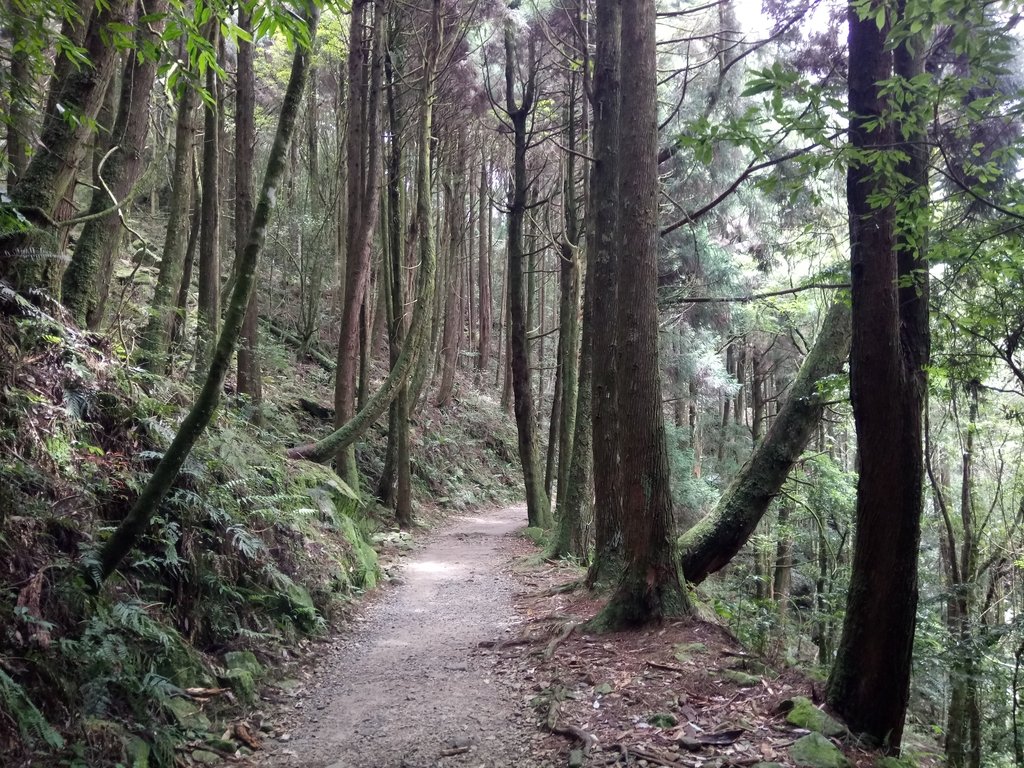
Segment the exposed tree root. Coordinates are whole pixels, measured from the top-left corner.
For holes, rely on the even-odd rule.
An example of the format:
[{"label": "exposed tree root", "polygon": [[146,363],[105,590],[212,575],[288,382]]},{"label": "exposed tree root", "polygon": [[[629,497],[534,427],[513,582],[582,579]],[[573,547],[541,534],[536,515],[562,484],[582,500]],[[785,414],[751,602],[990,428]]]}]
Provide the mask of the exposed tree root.
[{"label": "exposed tree root", "polygon": [[567,623],[563,628],[561,632],[550,641],[543,652],[542,657],[545,661],[551,659],[555,652],[558,646],[572,635],[580,624],[574,622],[572,623]]},{"label": "exposed tree root", "polygon": [[565,594],[575,592],[582,589],[586,586],[584,581],[580,579],[576,579],[547,589],[539,593],[538,596],[553,596],[559,594]]},{"label": "exposed tree root", "polygon": [[597,740],[594,735],[576,726],[559,724],[561,702],[564,698],[564,689],[560,686],[555,686],[552,690],[548,705],[548,709],[544,724],[547,730],[551,733],[580,741],[584,756],[589,757],[592,750],[597,744]]}]

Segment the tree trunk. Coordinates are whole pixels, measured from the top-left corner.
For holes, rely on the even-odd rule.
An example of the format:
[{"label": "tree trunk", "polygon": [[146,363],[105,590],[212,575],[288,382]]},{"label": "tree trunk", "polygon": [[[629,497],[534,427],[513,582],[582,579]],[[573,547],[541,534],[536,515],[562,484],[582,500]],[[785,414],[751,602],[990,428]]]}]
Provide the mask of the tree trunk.
[{"label": "tree trunk", "polygon": [[421,114],[418,140],[420,153],[416,179],[416,222],[420,260],[416,302],[402,351],[381,387],[368,402],[366,406],[347,423],[317,443],[294,448],[288,451],[289,458],[304,458],[320,462],[354,444],[383,413],[398,394],[411,372],[417,359],[427,353],[426,344],[429,336],[436,275],[436,245],[434,234],[431,189],[432,166],[431,141],[435,83],[441,39],[441,0],[432,0],[431,37],[426,48],[423,69]]},{"label": "tree trunk", "polygon": [[[379,167],[378,121],[383,61],[382,39],[383,9],[370,0],[354,0],[352,7],[348,79],[349,83],[347,147],[348,173],[348,224],[346,240],[345,290],[338,353],[335,396],[336,426],[340,428],[352,420],[356,409],[356,378],[359,361],[359,328],[369,274],[373,229],[377,218]],[[336,463],[338,474],[354,488],[359,488],[354,447],[350,444],[338,452]]]},{"label": "tree trunk", "polygon": [[[849,11],[849,59],[850,141],[860,159],[848,168],[847,196],[850,213],[853,328],[850,385],[860,461],[857,500],[857,529],[843,631],[828,686],[828,701],[852,728],[898,754],[908,700],[917,603],[917,565],[923,497],[922,416],[929,351],[927,266],[922,262],[925,232],[920,231],[922,209],[927,209],[927,146],[915,120],[918,98],[911,92],[901,110],[908,110],[913,117],[901,127],[887,114],[882,91],[894,73],[909,82],[922,71],[906,40],[896,46],[895,56],[888,50],[885,25],[879,30],[874,13],[862,19],[853,4]],[[896,142],[909,161],[900,163],[899,175],[907,180],[900,196],[904,215],[875,201],[891,192],[895,179],[878,167],[879,152],[889,152]]]},{"label": "tree trunk", "polygon": [[660,376],[657,296],[658,188],[657,165],[658,146],[656,34],[655,0],[638,0],[622,5],[621,49],[630,53],[621,62],[622,114],[631,116],[621,124],[619,155],[621,161],[619,234],[620,268],[618,315],[622,342],[617,350],[619,448],[625,565],[615,592],[594,625],[612,629],[645,624],[669,616],[687,616],[693,611],[674,553],[674,525]]},{"label": "tree trunk", "polygon": [[822,416],[827,398],[819,389],[820,382],[841,372],[849,352],[851,330],[849,308],[841,298],[828,311],[815,341],[801,367],[787,400],[764,440],[758,443],[752,455],[717,503],[715,509],[680,538],[679,549],[683,572],[688,582],[697,584],[729,563],[749,539],[813,435]]},{"label": "tree trunk", "polygon": [[622,3],[618,0],[596,0],[596,50],[594,84],[594,162],[591,176],[594,236],[590,266],[594,273],[592,400],[593,469],[595,488],[595,553],[587,577],[588,585],[615,583],[621,571],[623,558],[622,501],[620,493],[618,415],[616,384],[618,280],[617,237],[619,210],[619,144],[621,25]]},{"label": "tree trunk", "polygon": [[[151,57],[143,58],[140,53],[144,46],[157,46],[163,26],[162,21],[136,26],[135,50],[127,52],[116,120],[107,148],[113,150],[102,171],[99,188],[93,191],[89,211],[90,216],[99,214],[129,197],[140,175],[149,126],[151,93],[159,61]],[[90,328],[98,328],[103,318],[105,303],[96,302],[97,280],[108,284],[122,240],[122,219],[127,211],[121,210],[86,222],[79,236],[72,260],[63,278],[62,298],[65,305],[79,324],[84,324],[88,315]],[[166,0],[138,0],[138,15],[162,14],[167,6]],[[101,187],[104,182],[109,188],[109,192]]]},{"label": "tree trunk", "polygon": [[[255,122],[255,80],[252,42],[239,37],[237,59],[235,125],[235,254],[236,264],[242,261],[248,231],[253,213],[252,193],[253,175],[253,156],[256,141]],[[245,315],[237,358],[237,393],[249,397],[252,409],[252,418],[255,424],[262,423],[262,379],[260,367],[258,339],[259,291],[253,290]],[[252,13],[240,5],[239,12],[239,29],[252,34]],[[316,94],[315,69],[308,92]]]},{"label": "tree trunk", "polygon": [[175,151],[171,180],[171,196],[167,227],[154,295],[150,307],[150,317],[140,343],[140,362],[149,372],[163,372],[167,365],[175,307],[174,299],[182,281],[185,251],[188,238],[192,182],[191,176],[194,146],[194,114],[195,93],[187,84],[183,84],[178,105],[175,138]]},{"label": "tree trunk", "polygon": [[479,289],[479,326],[477,368],[479,372],[478,381],[489,367],[490,359],[491,332],[492,322],[492,300],[490,254],[488,239],[488,223],[490,216],[489,184],[487,174],[487,161],[485,149],[481,148],[481,161],[479,181],[478,275]]},{"label": "tree trunk", "polygon": [[[211,361],[219,331],[220,317],[220,165],[218,114],[223,106],[216,102],[218,79],[215,69],[210,66],[207,70],[206,89],[215,102],[204,105],[204,119],[201,224],[198,258],[198,298],[196,334],[195,375],[199,381],[205,376]],[[219,38],[220,21],[214,17],[209,26],[209,43],[215,49]]]},{"label": "tree trunk", "polygon": [[505,49],[506,110],[513,129],[514,152],[512,185],[510,189],[508,224],[508,261],[509,265],[508,288],[510,317],[509,334],[515,419],[517,427],[519,455],[523,471],[529,526],[548,528],[551,524],[550,503],[543,486],[543,477],[540,466],[536,416],[532,388],[527,322],[528,302],[524,292],[524,225],[528,200],[527,155],[529,123],[534,104],[537,69],[534,40],[531,36],[527,80],[524,85],[520,103],[516,103],[515,80],[517,54],[515,34],[510,22],[506,22],[504,45]]},{"label": "tree trunk", "polygon": [[176,479],[193,446],[208,426],[219,403],[224,381],[237,345],[244,317],[254,285],[258,258],[265,241],[267,228],[285,166],[309,68],[319,11],[316,4],[310,4],[307,13],[310,49],[297,46],[286,91],[281,106],[277,130],[270,152],[261,192],[248,235],[243,261],[238,265],[237,278],[209,371],[194,405],[180,426],[174,439],[129,512],[99,553],[99,572],[90,574],[95,579],[97,588],[112,574],[145,530],[150,520]]},{"label": "tree trunk", "polygon": [[[108,41],[108,27],[112,24],[124,24],[130,4],[128,0],[113,0],[91,12],[83,43],[90,66],[71,66],[66,56],[58,56],[56,67],[61,76],[52,77],[48,102],[52,106],[45,114],[36,152],[10,194],[12,207],[28,220],[33,228],[26,232],[21,230],[0,237],[0,278],[5,279],[17,290],[41,289],[59,298],[65,263],[56,235],[54,220],[58,207],[69,191],[86,147],[86,143],[104,99],[107,85],[114,71],[120,50]],[[67,119],[67,114],[75,114],[79,119],[72,121]]]}]

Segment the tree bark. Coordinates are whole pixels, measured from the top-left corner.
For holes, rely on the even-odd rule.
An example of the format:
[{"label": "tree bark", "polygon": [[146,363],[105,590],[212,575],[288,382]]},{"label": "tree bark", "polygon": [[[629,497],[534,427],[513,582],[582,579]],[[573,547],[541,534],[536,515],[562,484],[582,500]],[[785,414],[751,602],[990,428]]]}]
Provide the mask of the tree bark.
[{"label": "tree bark", "polygon": [[[222,105],[217,102],[218,78],[214,67],[208,67],[205,87],[215,102],[204,104],[204,119],[201,224],[198,258],[198,297],[196,334],[195,375],[200,380],[206,373],[213,355],[219,331],[220,316],[220,162],[218,116]],[[209,44],[216,49],[220,30],[220,21],[216,17],[209,23]]]},{"label": "tree bark", "polygon": [[505,62],[506,111],[513,128],[513,176],[509,200],[508,229],[508,275],[510,359],[519,455],[523,471],[529,526],[546,528],[551,525],[550,502],[543,488],[543,476],[540,465],[536,415],[532,389],[527,322],[527,298],[524,294],[524,259],[524,228],[528,195],[527,158],[529,119],[534,107],[537,67],[533,38],[529,41],[528,72],[518,105],[515,92],[515,77],[518,54],[514,31],[507,21],[504,36]]},{"label": "tree bark", "polygon": [[[847,196],[850,213],[852,300],[851,392],[860,464],[857,499],[857,527],[846,613],[835,662],[828,683],[828,701],[853,729],[898,754],[908,701],[917,601],[917,565],[923,497],[922,416],[929,353],[927,265],[922,261],[924,242],[920,211],[928,206],[926,145],[914,119],[896,126],[887,111],[882,90],[893,74],[894,57],[887,44],[887,26],[879,30],[874,13],[863,19],[852,4],[849,10],[849,72],[850,142],[858,154],[847,172]],[[895,74],[909,83],[920,71],[920,62],[904,41],[896,46]],[[896,145],[909,159],[897,170],[906,181],[901,190],[878,156]],[[899,108],[912,114],[921,107],[911,89],[908,101]],[[903,212],[876,200],[894,193]]]},{"label": "tree bark", "polygon": [[675,556],[673,515],[659,365],[657,286],[658,199],[657,155],[658,151],[656,21],[655,0],[637,0],[622,5],[621,48],[630,54],[621,61],[622,114],[631,116],[620,127],[619,246],[621,250],[618,313],[621,342],[617,349],[619,450],[625,565],[614,594],[594,622],[597,627],[613,629],[640,625],[672,616],[687,616],[693,611]]},{"label": "tree bark", "polygon": [[479,326],[477,368],[479,372],[478,379],[487,371],[490,361],[491,332],[492,328],[492,298],[490,252],[488,240],[488,225],[490,214],[489,186],[487,173],[488,169],[486,151],[482,146],[479,182],[478,276],[479,286]]},{"label": "tree bark", "polygon": [[[252,42],[238,38],[235,113],[235,263],[240,263],[243,257],[247,234],[253,214],[252,190],[253,182],[253,157],[256,139],[255,122],[255,78]],[[259,425],[262,420],[262,378],[260,369],[258,329],[259,305],[259,290],[253,290],[245,315],[237,358],[237,393],[248,397],[252,407],[252,420]],[[252,35],[252,13],[240,6],[238,20],[240,29]],[[315,97],[316,85],[315,74],[308,89]]]},{"label": "tree bark", "polygon": [[621,28],[622,0],[596,0],[596,50],[594,84],[594,162],[591,176],[594,236],[589,268],[594,271],[592,402],[593,469],[595,490],[594,524],[595,528],[595,557],[586,576],[589,585],[614,584],[621,571],[623,558],[622,509],[619,476],[619,447],[616,375],[617,343],[618,270],[617,237],[619,210],[619,143]]},{"label": "tree bark", "polygon": [[[347,148],[348,180],[348,225],[346,239],[345,293],[339,342],[335,397],[336,426],[341,428],[354,418],[356,408],[356,378],[359,361],[360,322],[369,274],[373,230],[377,217],[380,154],[378,124],[383,60],[382,39],[384,10],[371,0],[355,0],[352,5],[348,78],[349,84]],[[354,488],[358,488],[358,473],[353,445],[338,450],[336,465],[339,475]]]},{"label": "tree bark", "polygon": [[[139,53],[147,46],[157,47],[163,25],[162,20],[149,24],[141,24],[136,27],[134,51],[127,51],[116,121],[105,150],[113,150],[103,169],[99,187],[92,192],[89,215],[98,214],[127,199],[139,178],[149,126],[151,94],[159,60]],[[84,325],[88,316],[90,328],[97,328],[101,323],[105,306],[97,302],[97,281],[108,282],[123,239],[122,218],[127,213],[122,210],[86,222],[79,236],[71,262],[63,277],[62,298],[65,305],[79,324]],[[138,15],[162,14],[167,6],[167,0],[138,0]],[[109,193],[102,186],[105,180]]]},{"label": "tree bark", "polygon": [[[108,25],[125,23],[129,0],[113,0],[94,11],[86,3],[89,20],[83,43],[90,66],[73,67],[65,56],[59,56],[56,67],[61,76],[52,77],[48,99],[50,107],[44,115],[37,151],[10,193],[12,207],[28,220],[33,228],[27,231],[20,230],[0,237],[0,278],[6,279],[16,290],[41,289],[59,298],[66,259],[61,256],[54,219],[59,205],[68,193],[82,158],[92,126],[102,105],[108,83],[114,71],[119,52],[108,40]],[[66,114],[75,114],[79,119],[72,121],[67,119]]]},{"label": "tree bark", "polygon": [[348,422],[317,443],[297,447],[288,451],[289,458],[303,458],[321,462],[354,444],[386,410],[407,380],[417,360],[427,353],[436,277],[436,245],[434,234],[431,188],[432,184],[432,162],[431,143],[437,69],[441,46],[441,0],[432,0],[430,39],[426,47],[423,69],[420,122],[418,139],[419,153],[416,181],[416,228],[418,235],[420,264],[418,273],[416,302],[402,351],[381,387],[370,399],[364,408]]},{"label": "tree bark", "polygon": [[154,295],[150,305],[150,317],[140,343],[140,363],[151,372],[163,372],[166,368],[176,304],[174,300],[182,280],[185,253],[189,229],[189,213],[191,205],[192,169],[194,146],[194,113],[195,93],[186,83],[181,90],[178,104],[175,137],[175,150],[171,179],[171,194],[167,227]]}]

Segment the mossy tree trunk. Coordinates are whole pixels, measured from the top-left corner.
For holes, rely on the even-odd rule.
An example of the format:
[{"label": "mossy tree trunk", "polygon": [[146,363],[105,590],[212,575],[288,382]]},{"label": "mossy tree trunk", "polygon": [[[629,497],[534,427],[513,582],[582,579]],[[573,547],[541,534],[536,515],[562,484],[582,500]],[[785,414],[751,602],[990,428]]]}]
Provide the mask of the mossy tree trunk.
[{"label": "mossy tree trunk", "polygon": [[[116,120],[107,146],[113,151],[102,170],[99,187],[93,191],[88,214],[94,216],[128,199],[140,175],[150,119],[149,106],[159,60],[150,55],[141,55],[143,50],[157,49],[163,25],[161,21],[136,25],[135,50],[127,51]],[[63,277],[62,300],[79,325],[84,325],[88,318],[90,328],[97,328],[103,320],[104,307],[97,302],[97,280],[109,281],[123,238],[121,217],[127,213],[123,210],[86,221],[79,236],[71,262]],[[137,13],[140,18],[151,14],[162,15],[167,7],[167,0],[139,0]],[[104,181],[109,188],[109,193],[102,185]]]},{"label": "mossy tree trunk", "polygon": [[[206,375],[216,345],[220,321],[220,136],[218,117],[223,105],[218,100],[218,76],[214,67],[207,67],[206,88],[213,101],[204,104],[204,125],[203,146],[201,224],[198,258],[198,296],[196,333],[195,374],[198,381]],[[220,20],[215,17],[209,25],[208,38],[211,47],[217,50],[220,33]]]},{"label": "mossy tree trunk", "polygon": [[595,541],[594,558],[586,578],[589,585],[614,584],[620,574],[623,556],[622,513],[619,478],[619,440],[617,424],[616,357],[618,326],[618,246],[616,241],[619,211],[619,143],[621,28],[621,2],[617,0],[596,0],[596,53],[594,75],[594,162],[591,174],[591,196],[594,236],[588,259],[593,278],[592,416],[593,466],[595,493],[594,521]]},{"label": "mossy tree trunk", "polygon": [[195,92],[185,83],[180,92],[177,108],[174,157],[171,176],[171,194],[166,232],[154,295],[150,305],[150,316],[140,344],[140,361],[147,370],[158,373],[166,370],[178,289],[181,285],[189,230],[189,213],[191,205],[192,173],[195,133],[194,116]]},{"label": "mossy tree trunk", "polygon": [[[73,67],[66,56],[59,55],[55,66],[59,75],[51,79],[48,101],[49,108],[44,115],[37,150],[10,193],[11,205],[31,223],[31,229],[0,234],[0,277],[11,283],[16,290],[41,289],[59,298],[66,260],[60,253],[53,219],[61,202],[70,190],[119,54],[117,47],[109,44],[110,25],[124,24],[130,0],[112,0],[94,11],[87,2],[82,8],[88,21],[82,45],[92,66]],[[68,115],[77,116],[75,120],[66,119]]]},{"label": "mossy tree trunk", "polygon": [[756,444],[752,455],[723,494],[712,512],[681,536],[679,543],[680,562],[687,582],[696,584],[728,564],[749,539],[783,485],[789,473],[812,437],[823,414],[828,396],[819,389],[822,382],[841,373],[849,353],[851,332],[849,307],[843,298],[831,305],[813,345],[802,365],[788,397],[765,437]]},{"label": "mossy tree trunk", "polygon": [[[255,79],[252,42],[239,38],[237,58],[235,112],[235,179],[234,183],[235,203],[235,258],[237,264],[243,258],[246,238],[253,214],[252,190],[253,182],[253,157],[256,139],[255,122]],[[254,289],[247,308],[237,358],[237,392],[249,397],[253,410],[253,422],[261,423],[262,379],[259,355],[258,301],[259,291]],[[252,13],[240,5],[238,20],[240,29],[252,35]],[[315,96],[316,84],[314,71],[308,91]]]},{"label": "mossy tree trunk", "polygon": [[657,292],[658,192],[657,161],[658,149],[656,19],[655,0],[639,0],[621,5],[621,50],[630,52],[621,61],[621,111],[630,118],[621,122],[619,150],[620,166],[618,239],[620,248],[618,319],[621,336],[617,351],[619,456],[625,564],[615,591],[593,625],[612,630],[692,613],[692,606],[675,557],[674,525],[660,377]]},{"label": "mossy tree trunk", "polygon": [[[257,263],[265,242],[267,229],[283,175],[312,56],[311,49],[296,48],[288,83],[281,105],[279,119],[260,194],[247,237],[247,245],[236,272],[237,277],[211,364],[199,395],[154,472],[127,515],[101,550],[99,558],[98,585],[110,576],[142,535],[176,478],[189,453],[212,419],[220,400],[224,382],[237,346],[250,295],[255,285]],[[306,18],[310,40],[314,40],[319,11],[315,2],[307,5]]]},{"label": "mossy tree trunk", "polygon": [[[915,40],[889,45],[889,25],[901,19],[905,8],[901,1],[896,15],[880,27],[874,12],[862,19],[859,2],[849,6],[849,72],[850,143],[857,153],[848,168],[847,185],[851,241],[852,341],[850,387],[858,444],[859,468],[853,560],[843,630],[828,685],[827,700],[855,732],[862,733],[894,753],[899,753],[908,700],[917,604],[917,567],[923,497],[922,417],[929,350],[927,265],[923,261],[926,213],[928,209],[927,144],[918,132],[917,110],[925,111],[911,84],[900,110],[912,116],[903,126],[891,118],[883,93],[894,74],[909,84],[921,73],[919,54],[909,52]],[[894,174],[889,154],[895,146],[905,159]]]}]

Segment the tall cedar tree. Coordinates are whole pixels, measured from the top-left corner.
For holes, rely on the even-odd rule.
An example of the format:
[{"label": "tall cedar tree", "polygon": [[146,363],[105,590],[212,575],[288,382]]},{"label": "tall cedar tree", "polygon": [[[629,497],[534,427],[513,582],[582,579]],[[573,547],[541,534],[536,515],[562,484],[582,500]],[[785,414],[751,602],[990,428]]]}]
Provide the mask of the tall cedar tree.
[{"label": "tall cedar tree", "polygon": [[618,281],[617,254],[618,189],[620,164],[619,145],[621,26],[621,0],[596,0],[596,52],[594,76],[594,163],[591,177],[594,238],[590,268],[593,272],[592,396],[591,407],[595,497],[594,518],[595,540],[594,558],[587,576],[588,584],[613,584],[622,570],[622,517],[619,481],[616,375]]},{"label": "tall cedar tree", "polygon": [[[850,144],[855,154],[846,175],[851,244],[852,326],[850,389],[858,442],[859,472],[856,509],[857,527],[843,632],[828,685],[828,700],[854,731],[866,734],[895,753],[899,751],[908,699],[917,603],[917,564],[923,497],[922,417],[929,347],[927,272],[911,220],[927,207],[923,143],[913,142],[888,115],[883,90],[894,74],[894,56],[888,38],[892,16],[880,27],[874,13],[862,19],[857,2],[849,7],[849,72]],[[898,170],[908,188],[897,190],[884,155],[899,141],[901,154],[911,159]],[[905,44],[897,45],[896,74],[910,81],[918,67]],[[897,214],[895,198],[905,213]]]},{"label": "tall cedar tree", "polygon": [[594,624],[610,628],[639,625],[668,616],[688,616],[693,610],[675,559],[673,512],[659,368],[657,285],[657,251],[658,233],[656,12],[654,0],[639,0],[622,4],[621,49],[630,53],[621,60],[621,111],[630,118],[621,122],[619,152],[620,166],[618,242],[620,256],[618,317],[621,336],[617,350],[619,455],[625,564],[615,592]]},{"label": "tall cedar tree", "polygon": [[510,360],[514,398],[514,411],[517,428],[519,456],[523,470],[529,526],[548,528],[551,524],[550,502],[544,487],[539,455],[537,416],[533,396],[527,334],[528,315],[527,298],[524,294],[525,250],[524,226],[528,207],[529,183],[527,169],[530,118],[535,107],[537,70],[536,41],[532,34],[529,38],[525,80],[517,104],[515,76],[520,64],[514,30],[510,21],[506,23],[504,36],[506,101],[505,110],[513,130],[513,168],[508,210],[508,276]]}]

